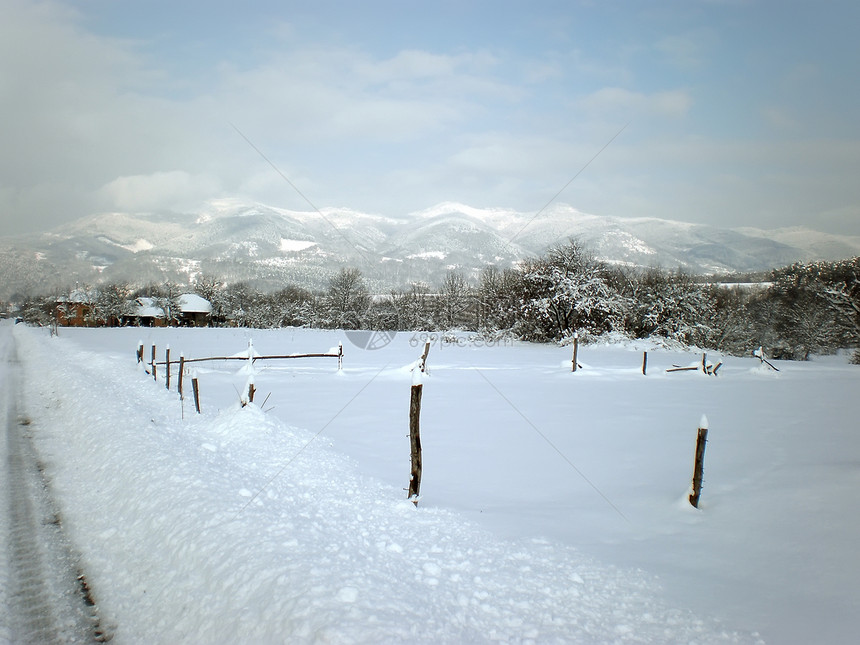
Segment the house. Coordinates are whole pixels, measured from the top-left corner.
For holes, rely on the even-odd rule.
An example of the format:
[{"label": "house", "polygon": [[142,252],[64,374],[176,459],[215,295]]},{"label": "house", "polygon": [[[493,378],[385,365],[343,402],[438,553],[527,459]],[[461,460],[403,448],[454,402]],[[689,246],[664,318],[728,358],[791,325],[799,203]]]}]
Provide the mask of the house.
[{"label": "house", "polygon": [[135,300],[130,317],[130,322],[139,326],[154,327],[158,327],[165,326],[165,316],[162,308],[157,305],[154,298],[146,297],[140,297]]},{"label": "house", "polygon": [[70,292],[67,296],[62,296],[56,299],[55,308],[55,318],[58,325],[63,326],[82,327],[95,325],[92,315],[93,309],[92,303],[97,295],[80,290],[75,290]]},{"label": "house", "polygon": [[212,312],[212,306],[209,301],[195,294],[184,294],[179,297],[179,313],[178,317],[180,325],[199,327],[208,325],[210,316]]},{"label": "house", "polygon": [[158,299],[149,297],[140,297],[135,300],[132,312],[128,319],[129,324],[135,324],[139,326],[156,327],[166,326],[174,321],[183,326],[206,326],[209,322],[209,317],[212,311],[212,306],[207,300],[195,294],[183,294],[178,299],[178,310],[171,321],[167,321],[164,310],[158,303]]}]

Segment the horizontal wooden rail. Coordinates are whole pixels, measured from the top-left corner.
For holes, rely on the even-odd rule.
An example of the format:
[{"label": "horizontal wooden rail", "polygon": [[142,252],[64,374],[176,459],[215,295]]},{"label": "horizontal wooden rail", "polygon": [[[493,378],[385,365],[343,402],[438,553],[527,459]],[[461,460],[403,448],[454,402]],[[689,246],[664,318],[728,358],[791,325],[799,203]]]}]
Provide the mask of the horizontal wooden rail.
[{"label": "horizontal wooden rail", "polygon": [[[252,362],[259,360],[278,359],[310,358],[325,357],[339,358],[342,354],[325,353],[313,353],[309,354],[273,355],[257,356],[253,357]],[[184,363],[188,363],[210,361],[225,361],[236,360],[247,361],[249,357],[227,356],[222,357],[188,358],[184,358]],[[179,364],[180,360],[172,360],[170,361],[156,361],[156,365]]]}]

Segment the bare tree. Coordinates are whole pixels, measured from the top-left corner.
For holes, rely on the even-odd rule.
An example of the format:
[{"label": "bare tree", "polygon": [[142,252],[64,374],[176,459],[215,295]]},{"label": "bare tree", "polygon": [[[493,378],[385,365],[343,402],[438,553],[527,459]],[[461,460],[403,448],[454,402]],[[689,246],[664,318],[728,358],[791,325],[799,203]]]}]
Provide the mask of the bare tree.
[{"label": "bare tree", "polygon": [[330,279],[325,301],[328,326],[345,329],[357,329],[361,327],[365,320],[371,301],[370,296],[361,273],[357,268],[343,268]]},{"label": "bare tree", "polygon": [[513,330],[520,318],[520,306],[519,297],[523,290],[523,274],[519,271],[510,268],[500,271],[495,265],[490,265],[483,270],[480,277],[480,285],[478,289],[479,327],[488,330]]},{"label": "bare tree", "polygon": [[449,270],[440,288],[439,301],[442,322],[447,328],[451,329],[465,324],[465,314],[470,305],[471,297],[471,290],[462,273]]}]

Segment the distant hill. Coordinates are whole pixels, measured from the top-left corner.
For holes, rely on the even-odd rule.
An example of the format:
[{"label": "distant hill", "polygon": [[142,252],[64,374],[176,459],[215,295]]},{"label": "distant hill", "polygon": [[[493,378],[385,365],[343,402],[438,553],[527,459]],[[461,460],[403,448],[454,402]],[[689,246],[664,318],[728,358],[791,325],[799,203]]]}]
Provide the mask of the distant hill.
[{"label": "distant hill", "polygon": [[762,271],[800,261],[844,258],[860,254],[860,238],[829,235],[805,229],[729,229],[651,218],[626,218],[591,215],[559,203],[538,216],[501,208],[479,209],[450,201],[397,219],[345,209],[324,209],[321,213],[289,210],[231,200],[213,200],[196,213],[106,213],[89,216],[44,234],[0,239],[0,298],[7,299],[16,292],[41,292],[66,289],[70,284],[125,280],[138,284],[171,279],[184,282],[202,272],[231,281],[246,280],[266,290],[292,283],[312,288],[324,286],[329,276],[344,265],[360,268],[375,291],[382,292],[414,282],[436,283],[452,268],[474,278],[488,264],[506,268],[527,257],[539,255],[552,245],[575,237],[604,261],[632,266],[682,267],[696,273]]}]

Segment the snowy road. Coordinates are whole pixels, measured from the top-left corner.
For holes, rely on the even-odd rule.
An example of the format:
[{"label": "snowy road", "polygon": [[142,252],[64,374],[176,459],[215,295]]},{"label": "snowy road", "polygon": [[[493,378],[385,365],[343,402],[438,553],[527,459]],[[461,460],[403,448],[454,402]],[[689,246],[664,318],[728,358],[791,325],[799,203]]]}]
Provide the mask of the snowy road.
[{"label": "snowy road", "polygon": [[31,441],[32,426],[29,418],[18,411],[20,368],[16,349],[7,324],[0,333],[2,400],[3,437],[0,446],[0,457],[5,465],[2,477],[4,490],[1,544],[6,555],[0,569],[2,584],[0,599],[9,608],[6,616],[0,616],[0,641],[26,643],[103,642],[109,637],[102,632],[93,601],[87,590],[85,574],[78,567],[76,554],[63,531],[61,512],[52,497]]}]

